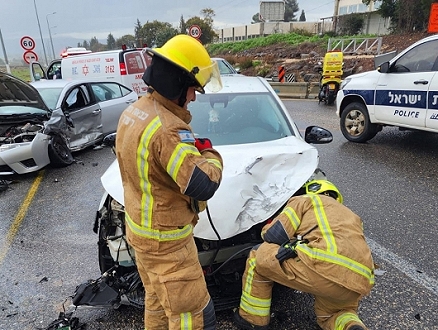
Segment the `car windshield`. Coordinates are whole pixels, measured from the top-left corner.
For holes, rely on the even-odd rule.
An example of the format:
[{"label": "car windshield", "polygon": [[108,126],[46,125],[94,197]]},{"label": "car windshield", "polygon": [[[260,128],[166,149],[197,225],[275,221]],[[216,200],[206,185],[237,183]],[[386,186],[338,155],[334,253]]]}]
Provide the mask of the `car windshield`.
[{"label": "car windshield", "polygon": [[14,115],[17,116],[33,114],[40,115],[47,115],[47,111],[43,109],[38,108],[29,106],[15,105],[8,106],[10,105],[6,106],[0,106],[0,115],[6,116],[10,116]]},{"label": "car windshield", "polygon": [[210,138],[214,145],[227,145],[251,143],[276,140],[288,136],[294,135],[293,131],[282,109],[273,96],[268,93],[234,93],[230,94],[222,93],[216,94],[197,94],[196,101],[189,104],[188,108],[192,115],[191,127],[196,137],[202,138],[203,137]]},{"label": "car windshield", "polygon": [[38,91],[42,98],[46,104],[51,110],[55,109],[60,95],[62,91],[62,87],[53,87],[47,88],[49,87],[44,87],[34,86]]}]

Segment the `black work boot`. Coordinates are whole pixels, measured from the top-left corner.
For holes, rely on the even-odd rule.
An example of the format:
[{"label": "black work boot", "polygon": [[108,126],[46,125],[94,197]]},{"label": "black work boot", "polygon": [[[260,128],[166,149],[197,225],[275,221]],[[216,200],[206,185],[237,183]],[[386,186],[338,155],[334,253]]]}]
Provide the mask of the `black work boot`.
[{"label": "black work boot", "polygon": [[234,321],[238,328],[239,327],[240,329],[249,330],[268,330],[268,326],[267,325],[263,326],[254,325],[242,318],[239,313],[239,309],[237,307],[234,311]]}]

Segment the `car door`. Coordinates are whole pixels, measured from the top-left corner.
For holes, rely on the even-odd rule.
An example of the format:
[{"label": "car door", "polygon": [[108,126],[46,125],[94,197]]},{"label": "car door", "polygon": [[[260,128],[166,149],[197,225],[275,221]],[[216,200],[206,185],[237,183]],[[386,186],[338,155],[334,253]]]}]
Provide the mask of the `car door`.
[{"label": "car door", "polygon": [[118,122],[122,112],[131,104],[138,100],[137,94],[133,91],[122,85],[115,82],[97,82],[95,83],[90,83],[91,89],[90,89],[100,106],[102,113],[102,118],[103,134],[106,135],[115,132],[117,128]]},{"label": "car door", "polygon": [[[431,81],[429,88],[428,99],[428,106],[426,120],[426,128],[436,130],[438,130],[438,72],[434,72],[435,74]],[[438,71],[438,67],[434,70]]]},{"label": "car door", "polygon": [[433,78],[436,72],[435,63],[437,58],[438,44],[438,40],[431,40],[410,49],[405,52],[391,63],[388,72],[381,74],[376,86],[375,103],[375,116],[378,121],[401,126],[405,126],[417,128],[424,128],[426,124],[426,120],[428,103],[428,91]]},{"label": "car door", "polygon": [[70,89],[63,100],[62,107],[65,114],[71,118],[74,126],[67,134],[70,142],[70,149],[73,151],[79,150],[96,143],[102,140],[103,136],[102,129],[102,113],[99,103],[92,100],[85,84],[79,84]]},{"label": "car door", "polygon": [[37,81],[41,79],[60,79],[62,78],[61,71],[61,59],[56,59],[51,62],[48,67],[46,71],[39,62],[32,62],[29,64],[29,68],[30,72],[31,82]]}]

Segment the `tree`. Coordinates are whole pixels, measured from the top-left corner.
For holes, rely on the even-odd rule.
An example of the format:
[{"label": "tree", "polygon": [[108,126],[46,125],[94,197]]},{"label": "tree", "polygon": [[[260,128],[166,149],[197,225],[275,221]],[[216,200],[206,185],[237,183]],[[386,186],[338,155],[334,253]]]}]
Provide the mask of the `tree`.
[{"label": "tree", "polygon": [[179,32],[182,34],[187,34],[187,25],[183,17],[183,15],[181,15],[179,27]]},{"label": "tree", "polygon": [[[169,34],[169,29],[173,29],[177,34],[176,28],[175,30],[170,23],[154,20],[153,22],[146,22],[143,26],[139,32],[139,36],[143,41],[145,43],[150,47],[156,47],[161,45],[162,39],[161,39],[163,34]],[[159,42],[156,40],[159,39]]]},{"label": "tree", "polygon": [[301,22],[305,22],[306,20],[306,18],[304,10],[302,10],[299,20]]},{"label": "tree", "polygon": [[201,18],[197,16],[190,18],[187,22],[187,26],[189,27],[193,25],[198,25],[201,29],[201,36],[199,39],[203,45],[210,43],[216,38],[218,37],[217,33],[213,30],[212,26],[208,24]]},{"label": "tree", "polygon": [[178,33],[177,29],[176,29],[171,26],[166,26],[166,27],[158,31],[156,35],[156,46],[159,47],[163,46],[165,42],[172,38],[174,36],[178,34]]},{"label": "tree", "polygon": [[360,33],[363,28],[364,23],[364,19],[363,14],[357,13],[352,13],[354,14],[343,15],[339,17],[339,30],[341,35],[355,35],[359,33]]},{"label": "tree", "polygon": [[[126,45],[128,47],[132,47],[136,45],[136,41],[138,40],[135,36],[131,35],[127,34],[129,35],[125,35],[115,41],[115,45],[116,49],[121,49],[122,47],[122,45]],[[141,45],[142,47],[142,44]]]},{"label": "tree", "polygon": [[204,22],[212,28],[213,26],[213,18],[215,15],[215,13],[213,9],[209,8],[203,8],[200,13],[204,18]]},{"label": "tree", "polygon": [[107,50],[111,50],[116,49],[116,42],[114,36],[110,33],[107,38]]},{"label": "tree", "polygon": [[257,13],[253,15],[251,24],[257,23],[261,22],[260,15],[260,13]]},{"label": "tree", "polygon": [[372,2],[381,1],[380,7],[377,11],[382,17],[391,19],[391,29],[395,32],[403,33],[404,32],[419,31],[424,30],[427,28],[431,4],[438,1],[434,0],[415,0],[417,1],[409,0],[361,0],[364,4],[368,5]]},{"label": "tree", "polygon": [[284,20],[285,22],[296,21],[296,18],[295,13],[299,11],[299,7],[297,1],[298,0],[285,0],[285,7]]},{"label": "tree", "polygon": [[96,37],[94,37],[90,40],[89,47],[92,52],[96,52],[105,50],[106,46],[100,43]]},{"label": "tree", "polygon": [[142,26],[138,18],[134,28],[134,34],[136,42],[136,46],[138,47],[142,47],[144,43],[141,37],[141,32]]}]

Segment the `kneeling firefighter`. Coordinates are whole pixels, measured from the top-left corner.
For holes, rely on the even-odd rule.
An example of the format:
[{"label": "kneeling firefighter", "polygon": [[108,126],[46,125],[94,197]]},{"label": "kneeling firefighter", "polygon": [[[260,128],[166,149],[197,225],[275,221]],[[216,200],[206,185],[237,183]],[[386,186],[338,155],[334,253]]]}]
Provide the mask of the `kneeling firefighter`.
[{"label": "kneeling firefighter", "polygon": [[243,280],[242,294],[239,309],[235,310],[234,318],[237,325],[243,329],[267,329],[270,321],[270,312],[272,288],[275,282],[293,289],[312,294],[315,298],[314,308],[318,325],[325,330],[366,330],[365,326],[359,318],[357,312],[360,299],[365,295],[369,294],[374,284],[374,265],[370,249],[364,238],[362,222],[358,216],[342,204],[343,198],[338,189],[327,180],[314,180],[305,184],[294,197],[290,198],[282,212],[269,224],[262,229],[263,243],[253,248],[249,254]]},{"label": "kneeling firefighter", "polygon": [[222,158],[207,139],[196,139],[190,127],[191,115],[187,108],[188,103],[196,99],[195,91],[204,93],[204,87],[217,91],[222,87],[217,63],[212,61],[201,43],[188,35],[177,35],[165,43],[161,48],[146,49],[152,59],[142,78],[148,86],[147,94],[127,108],[121,116],[117,130],[116,153],[121,173],[124,190],[126,236],[130,245],[134,248],[136,264],[145,290],[145,329],[216,329],[216,318],[212,300],[208,292],[193,237],[193,228],[198,220],[198,213],[205,208],[205,201],[211,198],[219,186],[222,176]]}]

